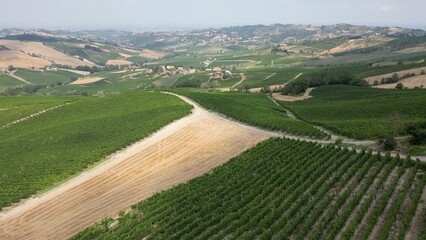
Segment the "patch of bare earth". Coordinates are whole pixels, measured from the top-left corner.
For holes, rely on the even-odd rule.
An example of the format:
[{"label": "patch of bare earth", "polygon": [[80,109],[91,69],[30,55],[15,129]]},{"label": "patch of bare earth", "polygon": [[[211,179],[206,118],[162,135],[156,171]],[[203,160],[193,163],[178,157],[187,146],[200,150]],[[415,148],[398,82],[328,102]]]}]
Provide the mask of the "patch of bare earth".
[{"label": "patch of bare earth", "polygon": [[284,101],[291,102],[304,100],[308,99],[312,97],[310,94],[311,92],[314,88],[308,88],[302,96],[295,96],[283,95],[280,93],[276,93],[272,94],[273,98],[276,100],[280,101]]},{"label": "patch of bare earth", "polygon": [[399,83],[403,84],[403,86],[409,89],[412,89],[418,87],[425,88],[426,86],[426,75],[419,75],[403,79],[398,81],[397,83],[385,84],[378,85],[374,86],[372,86],[373,88],[388,89],[392,89],[396,88],[397,84]]},{"label": "patch of bare earth", "polygon": [[39,55],[43,59],[59,64],[68,65],[74,67],[84,65],[88,65],[92,66],[95,64],[88,62],[84,62],[76,58],[67,55],[54,49],[47,46],[40,42],[26,42],[11,40],[0,40],[0,45],[3,45],[12,50],[18,51],[19,52],[23,52],[27,54],[32,54]]},{"label": "patch of bare earth", "polygon": [[380,82],[384,78],[391,78],[393,74],[397,73],[400,77],[406,74],[411,74],[420,75],[422,71],[426,71],[426,67],[419,67],[421,68],[417,68],[406,70],[379,75],[365,78],[366,81],[371,85],[373,85],[375,81]]},{"label": "patch of bare earth", "polygon": [[102,77],[84,77],[86,78],[81,78],[69,84],[73,85],[77,85],[86,84],[97,82],[102,80],[104,78]]},{"label": "patch of bare earth", "polygon": [[387,42],[393,40],[392,38],[376,37],[371,37],[367,38],[357,39],[348,40],[344,43],[336,47],[329,50],[327,50],[321,53],[323,55],[327,55],[345,52],[358,49],[370,47],[379,45]]},{"label": "patch of bare earth", "polygon": [[108,60],[106,64],[109,65],[131,65],[132,63],[132,62],[122,59],[117,59],[113,60]]},{"label": "patch of bare earth", "polygon": [[11,65],[18,68],[29,68],[33,67],[38,68],[42,68],[48,66],[49,66],[53,63],[49,61],[41,58],[39,58],[30,56],[27,54],[17,51],[10,50],[6,51],[1,51],[0,54],[0,68],[2,69],[6,68]]},{"label": "patch of bare earth", "polygon": [[87,76],[91,74],[90,72],[77,70],[69,69],[61,69],[61,70],[70,72],[82,75],[83,76]]},{"label": "patch of bare earth", "polygon": [[206,111],[195,108],[194,113],[169,125],[150,137],[109,158],[106,162],[38,198],[31,199],[22,205],[0,215],[0,239],[62,239],[67,238],[107,216],[116,216],[119,212],[159,191],[167,189],[201,175],[224,163],[260,142],[269,138],[268,134],[241,125],[222,118]]},{"label": "patch of bare earth", "polygon": [[140,56],[152,59],[158,59],[163,57],[167,54],[165,53],[160,51],[156,51],[148,49],[141,50],[131,49],[123,48],[123,50],[134,53],[138,54]]}]

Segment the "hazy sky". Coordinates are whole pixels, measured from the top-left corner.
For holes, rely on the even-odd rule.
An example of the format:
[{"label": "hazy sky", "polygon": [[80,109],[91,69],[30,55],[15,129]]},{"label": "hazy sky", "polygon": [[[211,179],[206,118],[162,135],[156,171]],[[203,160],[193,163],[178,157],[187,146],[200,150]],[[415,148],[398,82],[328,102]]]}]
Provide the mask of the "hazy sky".
[{"label": "hazy sky", "polygon": [[181,27],[200,27],[279,23],[290,24],[312,24],[316,25],[342,23],[358,24],[380,26],[387,25],[420,28],[426,29],[426,0],[270,0],[212,0],[208,1],[200,0],[11,0],[0,0],[0,28],[13,27],[63,29],[104,29],[108,28],[119,29],[130,29],[134,30],[151,28],[180,26]]}]

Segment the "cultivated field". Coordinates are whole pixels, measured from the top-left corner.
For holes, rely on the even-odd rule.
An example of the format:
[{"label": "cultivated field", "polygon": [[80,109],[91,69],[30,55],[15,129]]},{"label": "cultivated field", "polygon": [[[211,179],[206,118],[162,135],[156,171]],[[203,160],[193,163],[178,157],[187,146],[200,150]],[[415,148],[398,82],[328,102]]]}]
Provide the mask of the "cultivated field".
[{"label": "cultivated field", "polygon": [[372,86],[375,88],[390,89],[395,89],[398,83],[402,83],[405,88],[412,89],[418,87],[422,88],[426,87],[426,75],[419,75],[413,77],[407,78],[400,80],[396,83],[388,84],[381,84],[376,86]]},{"label": "cultivated field", "polygon": [[109,60],[105,63],[108,65],[131,65],[132,63],[132,62],[122,59],[117,59],[113,60]]},{"label": "cultivated field", "polygon": [[68,65],[75,67],[85,65],[93,66],[95,64],[88,62],[84,62],[78,59],[65,54],[47,46],[40,42],[26,42],[10,40],[0,40],[0,45],[3,45],[12,50],[16,51],[21,52],[21,51],[27,54],[31,54],[40,55],[41,58],[50,62],[53,63]]},{"label": "cultivated field", "polygon": [[[287,102],[280,102],[280,104],[291,110],[299,117],[305,120],[325,127],[339,134],[350,137],[360,139],[376,139],[385,136],[392,130],[388,119],[393,114],[397,113],[401,115],[401,120],[405,125],[419,123],[423,122],[426,115],[426,95],[423,90],[414,90],[406,91],[396,90],[376,89],[363,87],[341,86],[322,86],[314,89],[311,94],[313,97],[305,101]],[[401,126],[397,132],[401,135],[406,134],[405,129]]]},{"label": "cultivated field", "polygon": [[376,80],[380,85],[380,83],[383,78],[391,78],[393,74],[398,74],[399,77],[401,77],[407,74],[415,74],[416,76],[421,74],[423,72],[421,71],[426,71],[426,67],[422,67],[418,68],[413,68],[411,69],[394,72],[389,73],[380,75],[373,76],[365,78],[366,81],[371,85],[373,85]]},{"label": "cultivated field", "polygon": [[319,139],[324,138],[328,135],[315,128],[311,125],[305,122],[291,118],[284,109],[278,106],[264,95],[259,94],[241,93],[212,93],[189,91],[179,91],[177,92],[192,99],[207,109],[220,113],[242,122],[267,129],[271,130],[284,132],[295,135],[304,136],[308,136]]},{"label": "cultivated field", "polygon": [[75,85],[86,84],[92,83],[100,81],[104,79],[104,77],[84,77],[70,83],[71,85]]},{"label": "cultivated field", "polygon": [[404,160],[376,156],[370,153],[357,154],[351,151],[330,146],[325,147],[317,144],[284,139],[271,139],[246,152],[210,173],[152,197],[133,206],[132,210],[115,219],[108,218],[77,235],[74,239],[389,239],[404,239],[406,235],[413,239],[422,239],[421,233],[424,229],[426,208],[421,202],[425,201],[426,181],[425,171]]},{"label": "cultivated field", "polygon": [[3,69],[8,67],[11,65],[18,68],[29,68],[33,67],[38,68],[42,68],[48,66],[52,64],[50,61],[40,58],[30,56],[27,54],[17,51],[7,50],[9,51],[1,51],[0,56],[0,69]]},{"label": "cultivated field", "polygon": [[[107,216],[117,216],[119,211],[157,192],[187,181],[208,171],[222,164],[270,136],[265,133],[241,126],[223,119],[196,107],[193,114],[170,125],[154,135],[113,156],[103,164],[38,198],[32,199],[20,206],[0,215],[0,238],[39,239],[55,239],[68,237],[93,223]],[[214,151],[220,147],[220,152]]]},{"label": "cultivated field", "polygon": [[[175,97],[157,93],[150,93],[139,91],[102,98],[82,98],[75,102],[44,113],[19,123],[0,129],[0,208],[8,206],[47,188],[81,171],[111,154],[147,136],[167,124],[190,113],[192,107]],[[50,107],[62,98],[41,97],[40,102],[47,101],[42,106],[38,105],[7,110],[11,112],[7,120],[11,122],[23,118],[22,114],[26,113],[31,114]],[[13,98],[9,100],[23,101],[19,98]],[[11,169],[20,169],[15,172]],[[65,102],[68,98],[63,98]],[[50,98],[53,102],[49,103]]]},{"label": "cultivated field", "polygon": [[371,38],[361,39],[348,40],[342,44],[336,47],[326,51],[322,52],[323,55],[329,54],[344,53],[342,52],[352,51],[358,49],[366,48],[376,46],[390,41],[394,39],[390,38],[376,37],[369,37]]},{"label": "cultivated field", "polygon": [[308,88],[303,95],[299,96],[282,95],[281,93],[273,93],[272,95],[274,99],[280,101],[291,102],[300,101],[308,99],[312,97],[310,94],[311,92],[314,88]]}]

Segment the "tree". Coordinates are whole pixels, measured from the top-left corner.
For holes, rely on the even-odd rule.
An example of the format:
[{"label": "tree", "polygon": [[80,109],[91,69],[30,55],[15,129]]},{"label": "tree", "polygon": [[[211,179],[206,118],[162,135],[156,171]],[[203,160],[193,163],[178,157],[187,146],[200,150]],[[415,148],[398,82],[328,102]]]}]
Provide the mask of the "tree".
[{"label": "tree", "polygon": [[398,89],[404,89],[404,85],[402,83],[398,83],[395,88]]},{"label": "tree", "polygon": [[400,79],[398,74],[396,73],[394,73],[391,78],[392,83],[398,82]]},{"label": "tree", "polygon": [[8,71],[11,72],[15,71],[17,69],[12,65],[11,65],[8,67]]}]

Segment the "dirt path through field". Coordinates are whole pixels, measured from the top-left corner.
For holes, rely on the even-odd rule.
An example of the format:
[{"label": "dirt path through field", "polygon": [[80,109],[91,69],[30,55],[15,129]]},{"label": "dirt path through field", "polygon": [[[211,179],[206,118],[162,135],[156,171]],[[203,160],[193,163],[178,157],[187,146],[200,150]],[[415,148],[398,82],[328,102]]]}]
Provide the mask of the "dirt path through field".
[{"label": "dirt path through field", "polygon": [[240,73],[241,79],[241,80],[232,86],[231,87],[231,88],[235,88],[246,80],[246,77],[244,73]]},{"label": "dirt path through field", "polygon": [[[272,90],[278,90],[284,88],[288,82],[289,82],[293,81],[297,79],[301,76],[303,75],[303,73],[299,73],[299,74],[289,81],[283,84],[277,85],[271,85],[266,88],[268,88]],[[262,88],[260,87],[258,88],[253,88],[249,89],[249,92],[256,93],[260,93],[262,90]],[[275,73],[273,74],[268,76],[264,79],[261,81],[265,81],[275,75],[277,74]]]},{"label": "dirt path through field", "polygon": [[16,70],[11,72],[10,72],[9,76],[10,76],[18,80],[27,84],[33,85],[32,84],[32,83],[20,77],[15,75]]},{"label": "dirt path through field", "polygon": [[312,97],[310,94],[314,88],[307,88],[305,92],[302,96],[295,96],[283,95],[280,93],[275,93],[273,94],[273,98],[279,101],[284,101],[291,102],[304,100],[308,99]]},{"label": "dirt path through field", "polygon": [[[0,129],[16,124],[17,124],[24,121],[42,114],[47,112],[64,106],[69,104],[71,103],[66,103],[64,104],[58,105],[50,108],[44,109],[38,112],[34,113],[31,114],[20,119],[15,120],[6,124],[2,126],[0,126]],[[4,110],[9,110],[7,109],[1,109]]]},{"label": "dirt path through field", "polygon": [[0,214],[0,239],[63,239],[69,237],[95,222],[107,216],[117,215],[120,210],[127,208],[159,191],[170,188],[177,184],[184,182],[201,175],[226,162],[243,151],[270,137],[269,133],[231,121],[203,109],[194,104],[194,110],[191,115],[174,122],[153,135],[112,156],[103,163],[39,197],[33,198],[7,212]]}]

